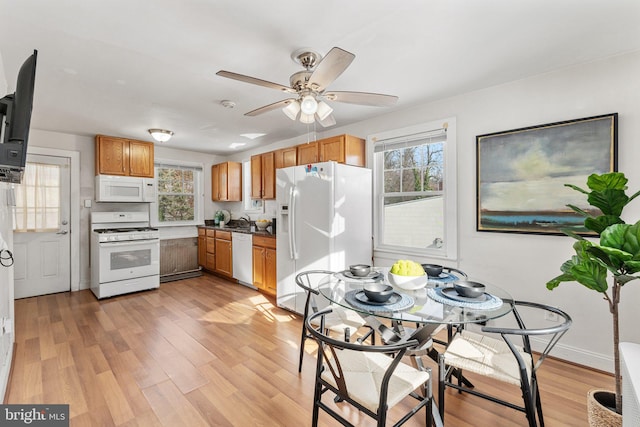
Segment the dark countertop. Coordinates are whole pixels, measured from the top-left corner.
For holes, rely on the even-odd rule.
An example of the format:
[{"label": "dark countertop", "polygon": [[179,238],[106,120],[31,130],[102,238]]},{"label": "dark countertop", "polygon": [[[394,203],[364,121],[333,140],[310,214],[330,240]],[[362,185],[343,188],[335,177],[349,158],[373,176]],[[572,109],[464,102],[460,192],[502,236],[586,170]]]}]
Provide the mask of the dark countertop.
[{"label": "dark countertop", "polygon": [[269,237],[275,238],[276,234],[269,231],[269,227],[266,231],[259,231],[256,227],[256,231],[251,231],[251,229],[247,227],[231,227],[227,226],[223,227],[215,226],[200,225],[198,228],[210,229],[217,230],[233,232],[237,232],[246,234],[250,234],[258,236]]}]

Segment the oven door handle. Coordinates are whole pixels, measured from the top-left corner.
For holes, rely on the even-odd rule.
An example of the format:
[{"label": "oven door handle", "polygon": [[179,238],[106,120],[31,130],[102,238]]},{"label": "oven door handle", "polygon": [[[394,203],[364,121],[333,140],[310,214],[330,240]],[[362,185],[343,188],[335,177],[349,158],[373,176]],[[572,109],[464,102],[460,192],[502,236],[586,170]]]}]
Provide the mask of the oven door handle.
[{"label": "oven door handle", "polygon": [[128,246],[144,244],[150,242],[159,242],[159,239],[138,239],[140,240],[124,241],[100,242],[99,243],[100,246],[111,246],[109,247],[116,246]]}]

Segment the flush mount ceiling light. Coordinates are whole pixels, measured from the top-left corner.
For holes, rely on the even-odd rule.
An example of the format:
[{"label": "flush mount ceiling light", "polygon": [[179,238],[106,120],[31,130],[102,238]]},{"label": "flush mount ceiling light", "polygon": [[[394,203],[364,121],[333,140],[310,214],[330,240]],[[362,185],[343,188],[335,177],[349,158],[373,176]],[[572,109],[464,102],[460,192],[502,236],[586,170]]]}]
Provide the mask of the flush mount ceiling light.
[{"label": "flush mount ceiling light", "polygon": [[158,129],[149,129],[148,132],[149,132],[155,141],[160,142],[166,142],[171,138],[174,133],[175,132],[169,131],[171,130]]}]

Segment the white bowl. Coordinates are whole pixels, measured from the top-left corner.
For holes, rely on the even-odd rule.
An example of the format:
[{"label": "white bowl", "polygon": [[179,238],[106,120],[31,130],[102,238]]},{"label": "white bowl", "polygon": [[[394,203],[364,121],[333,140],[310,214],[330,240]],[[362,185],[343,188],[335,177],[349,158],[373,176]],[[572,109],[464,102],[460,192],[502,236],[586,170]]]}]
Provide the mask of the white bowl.
[{"label": "white bowl", "polygon": [[424,274],[420,276],[407,276],[397,275],[390,272],[389,271],[388,276],[389,282],[393,285],[406,290],[416,290],[425,287],[428,281],[428,276]]},{"label": "white bowl", "polygon": [[266,221],[259,222],[261,221],[256,221],[255,224],[257,229],[261,231],[264,231],[267,227],[271,225],[271,222],[269,221],[264,222]]}]

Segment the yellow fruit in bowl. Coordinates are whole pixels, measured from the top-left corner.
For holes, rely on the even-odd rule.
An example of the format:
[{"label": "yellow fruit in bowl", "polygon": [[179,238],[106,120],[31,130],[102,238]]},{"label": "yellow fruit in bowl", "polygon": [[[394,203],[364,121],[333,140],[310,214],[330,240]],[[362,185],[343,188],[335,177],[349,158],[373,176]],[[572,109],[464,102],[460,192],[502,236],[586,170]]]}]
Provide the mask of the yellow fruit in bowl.
[{"label": "yellow fruit in bowl", "polygon": [[422,276],[426,274],[421,264],[410,260],[399,260],[395,263],[394,263],[390,270],[390,272],[396,275],[403,276]]}]

